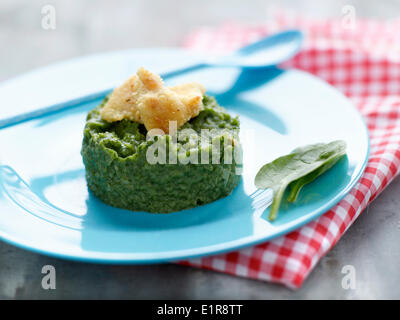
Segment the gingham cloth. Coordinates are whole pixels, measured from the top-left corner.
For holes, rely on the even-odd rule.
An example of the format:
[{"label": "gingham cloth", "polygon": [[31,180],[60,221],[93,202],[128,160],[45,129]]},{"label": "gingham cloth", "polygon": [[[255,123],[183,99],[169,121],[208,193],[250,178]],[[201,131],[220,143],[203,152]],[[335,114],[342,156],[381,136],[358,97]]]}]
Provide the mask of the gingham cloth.
[{"label": "gingham cloth", "polygon": [[291,233],[260,245],[225,254],[181,262],[182,264],[210,269],[234,275],[280,283],[292,288],[299,288],[318,261],[332,248],[365,208],[394,178],[399,172],[400,156],[400,21],[357,21],[353,28],[340,20],[314,20],[306,18],[282,16],[267,24],[255,26],[248,26],[229,23],[217,28],[201,28],[188,37],[184,44],[187,48],[217,53],[225,53],[273,32],[290,28],[297,28],[305,32],[306,37],[303,49],[295,58],[284,64],[284,67],[297,68],[307,71],[325,80],[340,90],[352,100],[366,120],[369,129],[371,149],[369,162],[364,174],[352,191],[337,205],[319,218]]}]

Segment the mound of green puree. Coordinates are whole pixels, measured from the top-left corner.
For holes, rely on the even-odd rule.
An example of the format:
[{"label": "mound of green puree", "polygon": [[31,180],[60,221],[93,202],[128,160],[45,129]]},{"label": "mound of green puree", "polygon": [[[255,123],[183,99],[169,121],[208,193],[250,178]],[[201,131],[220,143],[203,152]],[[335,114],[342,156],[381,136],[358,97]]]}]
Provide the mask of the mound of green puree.
[{"label": "mound of green puree", "polygon": [[[101,119],[100,111],[106,102],[107,98],[97,107],[89,112],[84,130],[84,135],[81,153],[86,170],[87,184],[92,193],[106,203],[112,206],[137,211],[144,211],[158,213],[167,213],[195,207],[201,205],[212,202],[230,194],[240,181],[240,171],[241,161],[240,156],[233,156],[241,153],[238,140],[239,120],[230,116],[223,108],[219,106],[213,97],[204,96],[203,100],[204,108],[197,117],[193,118],[178,129],[178,138],[180,131],[190,128],[198,135],[197,139],[187,135],[173,141],[170,135],[158,136],[146,140],[147,131],[143,125],[126,119],[115,122],[108,122]],[[159,139],[167,139],[167,152],[175,152],[177,163],[160,163],[152,164],[146,159],[147,149]],[[213,149],[208,145],[200,142],[200,134],[202,129],[211,129],[210,138],[213,144],[218,142],[221,150]],[[208,152],[210,161],[206,164],[201,163],[200,153]],[[198,164],[187,161],[191,155],[199,155]],[[225,151],[232,152],[231,161],[224,161]]]}]

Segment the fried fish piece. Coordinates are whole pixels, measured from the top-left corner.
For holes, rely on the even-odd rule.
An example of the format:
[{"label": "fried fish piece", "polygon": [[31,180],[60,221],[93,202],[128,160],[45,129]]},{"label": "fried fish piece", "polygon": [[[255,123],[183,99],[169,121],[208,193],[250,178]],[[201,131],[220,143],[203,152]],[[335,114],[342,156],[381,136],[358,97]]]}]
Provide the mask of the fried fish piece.
[{"label": "fried fish piece", "polygon": [[147,130],[156,129],[160,129],[167,133],[173,134],[175,132],[169,132],[170,126],[170,121],[176,121],[176,126],[170,127],[177,129],[192,118],[198,115],[200,111],[204,108],[202,101],[205,90],[203,86],[195,82],[183,84],[171,87],[165,86],[160,76],[143,68],[139,68],[136,75],[132,76],[123,84],[113,91],[109,99],[101,111],[101,118],[106,121],[113,122],[127,119],[144,124]]}]

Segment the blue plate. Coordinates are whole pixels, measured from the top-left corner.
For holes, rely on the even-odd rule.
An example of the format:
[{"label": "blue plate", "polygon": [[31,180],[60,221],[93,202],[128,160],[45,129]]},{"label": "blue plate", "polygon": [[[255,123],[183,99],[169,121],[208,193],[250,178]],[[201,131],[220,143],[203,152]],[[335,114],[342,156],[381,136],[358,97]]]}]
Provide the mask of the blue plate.
[{"label": "blue plate", "polygon": [[[189,258],[229,251],[262,242],[287,233],[316,218],[328,210],[347,194],[362,174],[368,158],[368,134],[362,119],[351,103],[338,91],[312,76],[302,71],[268,68],[260,70],[206,69],[168,80],[171,84],[189,80],[201,82],[231,114],[239,114],[241,122],[241,137],[244,148],[243,180],[230,196],[212,203],[194,209],[163,215],[134,212],[113,208],[103,203],[88,192],[80,152],[83,129],[87,112],[98,104],[101,99],[78,104],[65,110],[39,116],[34,119],[0,129],[0,236],[2,240],[30,250],[59,257],[98,262],[121,263],[149,263]],[[200,58],[178,49],[142,49],[96,55],[62,63],[32,72],[3,84],[0,88],[2,99],[1,119],[9,118],[45,105],[53,104],[117,85],[142,66],[161,73],[181,64],[195,62]],[[346,140],[348,147],[347,157],[316,181],[304,188],[295,204],[283,203],[277,219],[272,223],[267,220],[268,210],[261,212],[252,210],[250,195],[254,190],[254,176],[262,165],[302,145],[319,142],[327,142],[338,139]]]}]

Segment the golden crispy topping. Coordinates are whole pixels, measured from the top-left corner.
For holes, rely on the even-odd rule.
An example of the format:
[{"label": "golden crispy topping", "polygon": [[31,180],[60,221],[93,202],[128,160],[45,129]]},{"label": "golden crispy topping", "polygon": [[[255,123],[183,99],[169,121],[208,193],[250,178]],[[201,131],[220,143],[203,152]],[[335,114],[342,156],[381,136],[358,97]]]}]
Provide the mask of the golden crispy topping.
[{"label": "golden crispy topping", "polygon": [[205,90],[203,86],[197,83],[190,83],[169,87],[165,86],[160,76],[140,67],[137,73],[128,79],[124,84],[113,91],[109,99],[101,111],[101,115],[102,119],[111,122],[127,119],[144,124],[147,130],[156,129],[160,129],[167,133],[173,134],[173,132],[169,132],[169,121],[176,121],[177,129],[192,118],[198,115],[203,108],[202,100]]}]

